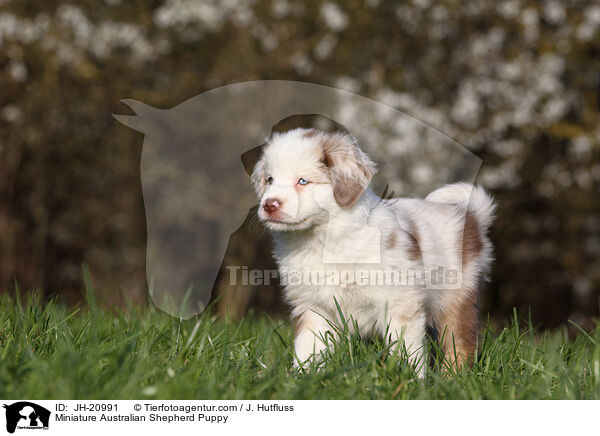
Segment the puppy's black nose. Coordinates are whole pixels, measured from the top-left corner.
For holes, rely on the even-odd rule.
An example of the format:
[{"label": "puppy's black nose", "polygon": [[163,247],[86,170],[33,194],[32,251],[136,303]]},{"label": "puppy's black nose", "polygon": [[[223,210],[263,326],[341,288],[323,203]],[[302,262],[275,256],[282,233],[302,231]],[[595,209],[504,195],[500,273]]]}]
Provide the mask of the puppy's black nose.
[{"label": "puppy's black nose", "polygon": [[275,212],[280,208],[281,204],[280,200],[276,198],[267,198],[264,203],[263,208],[267,213],[271,214]]}]

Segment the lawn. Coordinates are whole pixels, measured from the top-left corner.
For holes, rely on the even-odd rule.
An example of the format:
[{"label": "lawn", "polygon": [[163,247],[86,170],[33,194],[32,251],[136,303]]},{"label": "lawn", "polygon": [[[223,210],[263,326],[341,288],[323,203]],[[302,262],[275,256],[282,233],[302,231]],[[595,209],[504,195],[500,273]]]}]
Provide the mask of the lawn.
[{"label": "lawn", "polygon": [[401,357],[389,355],[381,341],[362,341],[345,330],[338,345],[326,356],[324,369],[303,374],[292,369],[292,332],[289,323],[254,314],[241,321],[221,319],[206,312],[195,319],[180,321],[152,308],[137,308],[105,310],[92,305],[79,308],[69,308],[54,301],[44,301],[34,296],[14,298],[4,295],[0,299],[0,397],[17,399],[324,399],[600,399],[600,328],[589,334],[581,332],[575,340],[569,340],[565,329],[552,332],[536,333],[530,328],[523,329],[512,319],[504,329],[482,329],[479,354],[472,367],[458,374],[445,370],[431,369],[425,379],[416,379],[412,370]]}]

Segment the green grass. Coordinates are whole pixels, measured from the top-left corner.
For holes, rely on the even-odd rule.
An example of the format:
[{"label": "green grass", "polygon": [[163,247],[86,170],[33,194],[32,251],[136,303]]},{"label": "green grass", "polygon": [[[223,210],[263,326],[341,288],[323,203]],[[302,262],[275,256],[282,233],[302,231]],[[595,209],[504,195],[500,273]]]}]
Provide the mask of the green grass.
[{"label": "green grass", "polygon": [[458,374],[433,369],[425,379],[416,379],[411,369],[401,357],[389,355],[381,341],[366,342],[343,330],[340,342],[326,357],[323,370],[301,374],[291,369],[292,353],[292,332],[288,323],[255,315],[241,321],[223,320],[206,313],[195,319],[182,322],[151,308],[107,311],[93,307],[75,309],[29,296],[22,301],[5,296],[0,299],[0,398],[65,399],[347,399],[568,399],[600,398],[600,328],[589,334],[583,332],[573,341],[569,340],[565,330],[536,334],[531,329],[521,330],[515,322],[499,331],[483,330],[479,354],[473,367]]}]

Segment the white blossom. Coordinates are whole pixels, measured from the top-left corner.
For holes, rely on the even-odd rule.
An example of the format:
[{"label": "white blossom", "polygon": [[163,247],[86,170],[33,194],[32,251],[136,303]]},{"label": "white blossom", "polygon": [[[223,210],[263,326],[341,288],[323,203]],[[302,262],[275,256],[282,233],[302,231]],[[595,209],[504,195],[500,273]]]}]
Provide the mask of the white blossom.
[{"label": "white blossom", "polygon": [[325,22],[326,25],[332,30],[338,32],[344,30],[348,25],[349,20],[347,15],[343,12],[337,4],[330,2],[324,2],[321,7],[321,16]]}]

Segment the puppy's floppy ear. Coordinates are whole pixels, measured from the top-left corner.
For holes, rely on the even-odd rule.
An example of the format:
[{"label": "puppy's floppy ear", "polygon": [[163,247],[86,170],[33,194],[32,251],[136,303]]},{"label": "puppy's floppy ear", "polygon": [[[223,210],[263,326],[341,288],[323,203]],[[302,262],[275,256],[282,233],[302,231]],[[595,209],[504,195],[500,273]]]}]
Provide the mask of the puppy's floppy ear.
[{"label": "puppy's floppy ear", "polygon": [[376,172],[376,165],[355,143],[353,138],[349,134],[337,133],[332,134],[325,134],[322,136],[323,156],[323,161],[329,170],[333,185],[333,191],[334,197],[339,206],[343,208],[351,208],[369,184],[373,176]]}]

